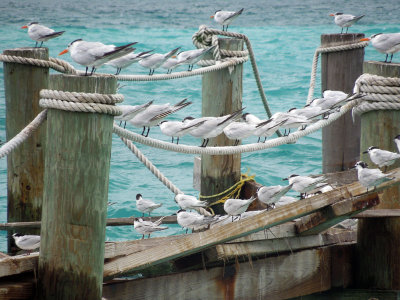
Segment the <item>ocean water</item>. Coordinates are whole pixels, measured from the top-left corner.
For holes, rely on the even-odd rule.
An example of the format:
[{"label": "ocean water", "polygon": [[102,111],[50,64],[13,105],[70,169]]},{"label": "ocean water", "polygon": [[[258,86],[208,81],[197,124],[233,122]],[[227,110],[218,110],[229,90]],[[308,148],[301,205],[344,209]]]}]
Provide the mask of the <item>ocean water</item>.
[{"label": "ocean water", "polygon": [[[299,107],[305,104],[309,85],[311,65],[314,51],[320,44],[320,35],[340,32],[329,13],[340,11],[356,15],[365,14],[364,18],[357,24],[350,28],[350,32],[363,32],[367,36],[380,32],[400,32],[398,17],[400,1],[387,1],[383,3],[371,0],[361,1],[319,1],[315,0],[295,1],[288,0],[278,1],[237,0],[229,1],[121,1],[103,1],[71,0],[66,2],[42,1],[12,1],[2,0],[0,4],[0,50],[31,46],[35,44],[20,27],[28,22],[37,21],[54,29],[67,31],[63,36],[45,43],[50,52],[50,56],[55,57],[72,41],[79,38],[86,40],[121,45],[128,42],[138,42],[136,52],[154,49],[158,52],[166,52],[181,45],[183,51],[193,49],[191,38],[201,24],[216,28],[221,28],[209,18],[217,9],[237,10],[243,7],[246,11],[230,26],[229,31],[244,33],[250,38],[265,91],[272,111],[285,111],[292,107]],[[153,213],[162,215],[173,214],[178,208],[173,199],[174,195],[151,174],[124,145],[118,137],[113,137],[108,201],[116,203],[108,207],[109,218],[136,216],[141,214],[135,210],[135,195],[139,193],[164,205]],[[321,131],[298,140],[298,143],[242,155],[242,171],[256,176],[257,181],[266,185],[280,184],[282,178],[294,173],[303,175],[321,173]],[[138,104],[154,99],[156,103],[177,102],[187,96],[193,103],[189,108],[183,109],[168,119],[180,120],[189,114],[198,117],[201,113],[201,77],[191,77],[177,80],[154,82],[120,82],[123,86],[120,91],[125,97],[125,104]],[[192,188],[193,155],[178,154],[138,145],[145,155],[177,186],[186,193],[198,196],[198,192]],[[261,118],[266,117],[258,92],[250,64],[245,63],[243,77],[243,104],[249,112]],[[6,158],[0,159],[0,222],[6,222],[7,216]],[[126,240],[140,238],[131,226],[107,227],[106,240]],[[0,139],[5,141],[5,105],[2,63],[0,66]],[[370,46],[365,49],[365,60],[383,60],[384,56]],[[123,70],[121,74],[145,74],[149,72],[138,65],[133,65],[128,69]],[[172,225],[169,229],[153,236],[178,234],[184,232],[177,226]],[[151,137],[169,141],[156,127],[149,132]],[[6,251],[6,233],[0,230],[0,251]],[[198,146],[201,141],[185,136],[180,142]],[[114,73],[115,69],[105,66],[97,71],[104,73]],[[77,68],[83,69],[70,59],[69,55],[63,55],[65,59]],[[248,138],[243,143],[256,143],[256,138]],[[315,96],[320,95],[318,75]],[[129,127],[133,131],[141,133],[141,129]],[[400,57],[395,55],[394,61],[399,61]]]}]

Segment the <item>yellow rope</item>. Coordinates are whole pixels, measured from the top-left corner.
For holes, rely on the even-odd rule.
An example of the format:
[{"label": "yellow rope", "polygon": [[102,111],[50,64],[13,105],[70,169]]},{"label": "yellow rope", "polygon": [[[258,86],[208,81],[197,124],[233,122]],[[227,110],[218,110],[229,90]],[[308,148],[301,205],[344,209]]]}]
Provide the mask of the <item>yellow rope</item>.
[{"label": "yellow rope", "polygon": [[226,195],[225,196],[218,200],[212,203],[208,206],[212,211],[211,206],[213,206],[220,203],[224,203],[227,199],[234,198],[238,198],[240,194],[241,190],[241,189],[245,183],[245,182],[249,181],[254,180],[255,176],[256,175],[248,176],[247,173],[241,175],[241,180],[236,183],[235,184],[224,191],[220,193],[214,195],[206,196],[200,195],[199,198],[202,199],[208,199],[218,197],[224,195]]}]

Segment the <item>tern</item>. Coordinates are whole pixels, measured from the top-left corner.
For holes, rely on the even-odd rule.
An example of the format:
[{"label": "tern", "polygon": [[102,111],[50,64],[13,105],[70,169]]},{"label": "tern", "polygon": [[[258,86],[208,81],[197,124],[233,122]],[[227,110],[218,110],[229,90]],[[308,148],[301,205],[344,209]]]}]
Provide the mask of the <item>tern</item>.
[{"label": "tern", "polygon": [[180,143],[179,142],[179,138],[185,135],[191,130],[195,127],[202,125],[205,121],[204,121],[188,126],[187,125],[188,120],[184,121],[165,121],[165,120],[161,122],[160,121],[159,125],[161,132],[166,135],[171,137],[172,139],[171,143],[174,143],[174,137],[178,138],[177,139],[176,144]]},{"label": "tern", "polygon": [[141,194],[137,194],[136,197],[136,206],[137,210],[143,213],[143,217],[145,213],[149,213],[149,217],[152,211],[162,206],[162,203],[158,204],[155,203],[151,200],[147,199],[143,199]]},{"label": "tern", "polygon": [[36,41],[35,46],[36,48],[38,44],[38,42],[42,42],[41,43],[39,47],[42,47],[44,41],[48,41],[50,39],[55,38],[62,35],[65,31],[61,31],[57,32],[52,29],[45,26],[41,25],[37,22],[30,22],[30,23],[21,27],[23,29],[29,28],[28,29],[28,34],[31,39],[35,41]]},{"label": "tern", "polygon": [[[389,33],[387,34],[380,33],[372,35],[368,38],[364,38],[359,41],[371,41],[372,46],[378,51],[387,55],[384,62],[392,63],[393,54],[399,51],[400,51],[400,33]],[[390,62],[386,61],[388,60],[388,55],[391,54]]]},{"label": "tern", "polygon": [[77,63],[86,67],[85,76],[88,74],[88,68],[92,67],[90,75],[92,75],[98,67],[102,65],[111,60],[118,58],[134,51],[136,49],[129,47],[131,46],[137,43],[137,42],[127,44],[122,46],[106,45],[102,43],[98,42],[88,42],[81,39],[77,39],[69,44],[67,48],[58,54],[62,55],[70,51],[71,58]]},{"label": "tern", "polygon": [[301,127],[301,130],[305,129],[305,127],[313,122],[314,121],[304,116],[281,112],[276,112],[278,113],[273,114],[270,119],[271,119],[276,123],[283,123],[279,126],[284,129],[285,129],[285,131],[284,135],[289,135],[291,129],[293,129]]},{"label": "tern", "polygon": [[258,138],[258,142],[260,142],[261,137],[264,137],[264,142],[265,142],[267,138],[273,135],[279,128],[281,126],[285,123],[288,119],[287,119],[277,120],[271,118],[271,119],[266,120],[261,122],[256,126],[256,130],[254,131],[254,135],[259,137]]},{"label": "tern", "polygon": [[180,47],[178,47],[164,54],[156,53],[153,54],[139,61],[139,63],[142,67],[150,69],[149,70],[149,75],[153,75],[155,70],[156,69],[162,66],[168,59],[174,55],[179,51]]},{"label": "tern", "polygon": [[400,152],[400,135],[397,135],[394,140],[394,143],[395,141],[399,154]]},{"label": "tern", "polygon": [[256,116],[252,114],[248,113],[244,113],[243,115],[242,113],[242,118],[246,123],[251,124],[257,125],[263,121]]},{"label": "tern", "polygon": [[357,168],[358,179],[363,186],[367,188],[367,192],[370,187],[374,187],[375,190],[377,185],[379,185],[384,182],[391,180],[395,178],[390,178],[388,174],[384,174],[383,172],[378,169],[368,169],[368,165],[364,162],[360,161],[355,164],[354,168]]},{"label": "tern", "polygon": [[[136,127],[143,127],[143,130],[141,134],[147,137],[149,133],[150,128],[160,123],[162,119],[166,117],[171,114],[176,112],[191,104],[193,102],[186,102],[187,98],[186,98],[179,102],[174,105],[170,105],[169,103],[158,105],[151,105],[144,110],[128,121],[131,124]],[[145,133],[146,127],[148,129],[146,135]]]},{"label": "tern", "polygon": [[223,132],[224,128],[234,121],[241,117],[241,113],[244,108],[241,109],[236,111],[231,114],[218,117],[204,117],[193,119],[189,122],[187,126],[185,126],[182,130],[186,129],[189,126],[191,126],[200,122],[204,122],[200,126],[194,127],[189,132],[189,134],[195,137],[204,139],[201,147],[206,147],[209,141],[209,139],[215,137],[219,135]]},{"label": "tern", "polygon": [[136,63],[142,59],[146,57],[151,55],[150,52],[154,51],[152,50],[143,52],[137,53],[130,53],[121,57],[114,59],[106,63],[105,64],[113,67],[117,69],[115,75],[119,75],[122,69],[126,68],[134,63]]},{"label": "tern", "polygon": [[232,199],[227,199],[224,204],[224,209],[226,213],[230,216],[232,216],[232,222],[233,220],[233,216],[235,216],[240,215],[246,211],[251,203],[255,200],[256,200],[256,197],[252,196],[251,198],[247,199],[238,199],[230,198]]},{"label": "tern", "polygon": [[275,207],[277,208],[291,203],[297,202],[299,199],[299,198],[288,196],[283,196],[275,203]]},{"label": "tern", "polygon": [[385,150],[382,150],[376,147],[372,146],[362,153],[368,153],[370,158],[373,163],[379,166],[379,168],[385,167],[384,171],[386,172],[387,167],[395,163],[396,160],[400,158],[400,154],[398,153],[393,152]]},{"label": "tern", "polygon": [[[227,11],[217,10],[214,15],[209,18],[212,18],[218,23],[223,26],[222,30],[225,31],[223,30],[227,31],[228,27],[234,19],[235,19],[243,12],[244,8],[243,8],[238,11],[235,12],[231,11]],[[226,29],[225,27],[226,25]]]},{"label": "tern", "polygon": [[330,14],[330,16],[334,16],[334,21],[336,24],[337,25],[341,27],[341,35],[343,32],[343,28],[346,27],[346,33],[348,32],[348,28],[352,26],[355,22],[359,21],[360,19],[364,17],[364,15],[359,16],[355,16],[350,14],[344,14],[340,12],[336,12],[338,13]]},{"label": "tern", "polygon": [[288,178],[284,178],[283,180],[288,180],[290,185],[292,185],[291,189],[302,194],[306,194],[312,190],[318,187],[320,187],[326,185],[324,181],[326,177],[322,176],[317,178],[313,178],[308,176],[300,176],[295,174],[291,174]]},{"label": "tern", "polygon": [[215,49],[216,45],[215,45],[205,49],[198,49],[186,51],[181,52],[177,54],[177,58],[179,62],[179,64],[185,64],[189,65],[188,70],[188,71],[192,71],[194,64],[195,64],[204,58],[204,56]]},{"label": "tern", "polygon": [[114,120],[120,121],[120,127],[122,123],[124,120],[125,122],[124,129],[126,125],[126,121],[128,121],[144,110],[149,106],[153,104],[153,100],[141,105],[118,105],[118,106],[122,111],[122,115],[116,116],[115,115]]},{"label": "tern", "polygon": [[293,184],[289,184],[288,186],[274,185],[276,186],[263,186],[258,188],[257,191],[257,196],[260,201],[268,205],[273,204],[274,204],[279,201],[279,199],[283,196],[292,188]]},{"label": "tern", "polygon": [[161,68],[166,69],[167,69],[167,74],[171,74],[173,70],[179,66],[180,66],[180,62],[175,55],[167,59],[161,66]]},{"label": "tern", "polygon": [[138,233],[142,234],[142,238],[143,240],[146,234],[147,234],[149,239],[150,238],[150,234],[156,231],[159,231],[168,229],[168,227],[165,227],[159,226],[162,222],[162,220],[166,217],[164,216],[154,222],[149,221],[145,221],[141,218],[135,218],[134,221],[134,228]]},{"label": "tern", "polygon": [[209,204],[205,201],[201,201],[196,198],[196,197],[189,195],[182,194],[178,194],[175,196],[175,200],[180,207],[180,208],[184,210],[189,209],[197,209],[201,207],[205,207]]},{"label": "tern", "polygon": [[32,251],[32,250],[36,249],[40,247],[40,236],[38,235],[24,235],[19,233],[15,233],[12,235],[15,241],[16,246],[21,249],[23,250],[27,250],[28,252],[28,256]]},{"label": "tern", "polygon": [[203,229],[204,228],[208,227],[211,223],[216,221],[216,218],[212,216],[206,216],[193,212],[188,212],[183,209],[182,209],[177,212],[177,223],[182,227],[186,229],[186,234],[188,230],[188,229],[195,230]]},{"label": "tern", "polygon": [[234,146],[238,145],[240,141],[241,140],[250,136],[253,135],[256,130],[256,125],[252,124],[249,124],[245,122],[233,122],[226,126],[223,130],[223,131],[225,135],[228,139],[233,140],[235,141]]}]

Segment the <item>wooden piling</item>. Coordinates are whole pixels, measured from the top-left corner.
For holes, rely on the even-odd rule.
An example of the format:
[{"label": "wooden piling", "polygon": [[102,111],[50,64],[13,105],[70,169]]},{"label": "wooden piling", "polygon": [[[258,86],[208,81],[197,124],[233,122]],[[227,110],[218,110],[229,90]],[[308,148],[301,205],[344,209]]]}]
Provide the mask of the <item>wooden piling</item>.
[{"label": "wooden piling", "polygon": [[[343,171],[353,166],[359,157],[360,125],[360,120],[357,116],[354,123],[350,111],[334,123],[322,129],[322,150],[323,156],[322,169],[323,173]],[[323,53],[321,59],[321,72],[322,92],[326,90],[339,90],[348,93],[352,93],[355,81],[363,72],[364,48],[357,48],[357,49],[335,52]],[[361,33],[353,33],[349,34],[325,34],[321,36],[321,47],[327,47],[355,43],[365,36]]]},{"label": "wooden piling", "polygon": [[[46,130],[44,124],[21,145],[8,155],[7,160],[7,218],[8,222],[18,222],[41,221],[41,216],[43,188],[44,152]],[[6,137],[7,141],[15,136],[33,120],[42,109],[39,106],[39,93],[41,89],[48,88],[49,69],[26,64],[12,63],[4,62],[4,75],[6,110]],[[2,53],[6,55],[37,59],[48,60],[48,48],[18,48],[16,49],[6,50]],[[11,234],[14,232],[10,232],[8,247],[8,252],[14,252],[15,249],[11,246]],[[37,228],[23,232],[30,234],[39,234]]]},{"label": "wooden piling", "polygon": [[[41,234],[41,242],[39,262],[39,270],[38,299],[100,299],[102,292],[104,249],[110,159],[111,151],[113,116],[104,114],[75,112],[69,112],[56,109],[49,109],[47,125],[47,139],[48,143],[46,148],[43,211]],[[50,89],[67,91],[108,94],[116,93],[117,82],[115,77],[80,76],[66,75],[52,75],[50,81]]]},{"label": "wooden piling", "polygon": [[[374,218],[360,219],[358,225],[358,234],[357,253],[355,256],[357,259],[356,281],[358,287],[369,288],[400,290],[400,217],[391,217],[389,218]],[[370,168],[377,168],[370,160],[368,154],[361,153],[366,150],[371,146],[375,146],[381,149],[397,152],[396,146],[393,140],[400,132],[400,111],[396,110],[380,110],[367,112],[361,115],[361,142],[360,144],[361,160],[367,162]],[[367,73],[387,77],[400,77],[400,64],[376,62],[369,61],[364,63],[364,72]],[[400,209],[400,188],[397,186],[385,190],[380,196],[381,203],[375,209]],[[400,166],[400,162],[397,162],[387,169],[390,170]]]},{"label": "wooden piling", "polygon": [[[242,81],[243,65],[237,65],[231,70],[228,68],[218,71],[205,74],[202,79],[202,116],[223,116],[242,108]],[[214,195],[224,191],[240,180],[241,172],[241,154],[233,155],[201,155],[201,186],[200,193],[205,196]],[[219,45],[220,49],[231,50],[243,50],[243,40],[239,39],[223,38],[219,38]],[[217,137],[210,139],[208,146],[212,146],[216,145],[221,146],[233,145],[234,141],[229,140],[223,133]],[[214,211],[219,213],[223,212],[222,206],[213,206]],[[219,197],[205,199],[210,203],[214,203]]]}]

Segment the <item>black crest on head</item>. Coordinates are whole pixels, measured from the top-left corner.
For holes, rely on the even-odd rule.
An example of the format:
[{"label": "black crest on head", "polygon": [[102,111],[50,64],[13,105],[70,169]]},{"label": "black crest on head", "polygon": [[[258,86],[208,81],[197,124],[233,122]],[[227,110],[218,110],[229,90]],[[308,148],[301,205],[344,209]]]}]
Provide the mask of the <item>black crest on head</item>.
[{"label": "black crest on head", "polygon": [[141,197],[143,196],[141,194],[137,194],[136,196],[136,200],[139,200],[140,196]]}]

